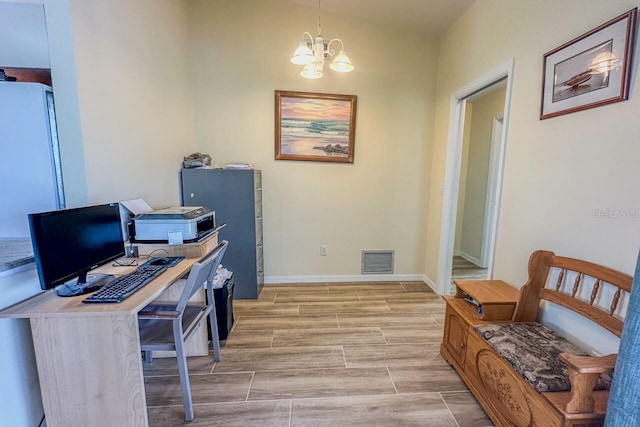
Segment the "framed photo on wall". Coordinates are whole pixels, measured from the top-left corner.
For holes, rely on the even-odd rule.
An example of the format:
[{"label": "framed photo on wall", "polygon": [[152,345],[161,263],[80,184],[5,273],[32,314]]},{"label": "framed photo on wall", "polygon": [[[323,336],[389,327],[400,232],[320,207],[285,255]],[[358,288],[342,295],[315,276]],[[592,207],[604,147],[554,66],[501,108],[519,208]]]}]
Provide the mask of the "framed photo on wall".
[{"label": "framed photo on wall", "polygon": [[275,160],[294,160],[328,162],[354,163],[354,152],[357,96],[353,95],[345,95],[282,91],[275,91]]},{"label": "framed photo on wall", "polygon": [[630,77],[635,39],[637,7],[615,18],[579,37],[549,52],[544,55],[542,98],[540,120],[621,101],[627,100],[629,95]]}]

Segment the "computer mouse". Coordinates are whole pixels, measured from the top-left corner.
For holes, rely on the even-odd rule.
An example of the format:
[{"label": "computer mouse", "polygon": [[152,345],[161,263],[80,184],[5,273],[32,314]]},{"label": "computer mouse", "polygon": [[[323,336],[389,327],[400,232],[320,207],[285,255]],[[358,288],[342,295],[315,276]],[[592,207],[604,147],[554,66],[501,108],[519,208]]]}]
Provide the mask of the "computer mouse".
[{"label": "computer mouse", "polygon": [[151,265],[166,265],[170,263],[172,261],[168,258],[154,258],[156,259],[152,259],[149,263]]}]

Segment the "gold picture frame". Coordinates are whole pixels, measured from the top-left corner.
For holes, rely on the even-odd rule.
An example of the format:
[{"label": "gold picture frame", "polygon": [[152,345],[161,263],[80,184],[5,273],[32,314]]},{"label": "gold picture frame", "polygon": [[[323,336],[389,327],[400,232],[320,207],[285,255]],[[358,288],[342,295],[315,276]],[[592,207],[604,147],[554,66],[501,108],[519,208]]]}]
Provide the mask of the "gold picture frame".
[{"label": "gold picture frame", "polygon": [[346,95],[283,91],[275,90],[275,160],[284,160],[315,161],[322,162],[354,163],[354,156],[356,113],[357,95]]}]

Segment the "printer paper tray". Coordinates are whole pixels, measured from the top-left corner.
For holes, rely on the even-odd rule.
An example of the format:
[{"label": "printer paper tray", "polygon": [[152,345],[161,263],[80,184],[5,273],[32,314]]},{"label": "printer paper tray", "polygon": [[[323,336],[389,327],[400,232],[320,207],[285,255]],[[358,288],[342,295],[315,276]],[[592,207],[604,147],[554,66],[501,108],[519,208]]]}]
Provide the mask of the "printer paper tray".
[{"label": "printer paper tray", "polygon": [[[199,242],[204,240],[213,234],[226,226],[226,223],[220,225],[214,229],[206,231],[196,238],[192,239],[188,239],[183,240],[183,243],[194,243]],[[131,238],[128,240],[132,243],[153,244],[164,243],[168,243],[168,239],[160,240],[147,240]]]}]

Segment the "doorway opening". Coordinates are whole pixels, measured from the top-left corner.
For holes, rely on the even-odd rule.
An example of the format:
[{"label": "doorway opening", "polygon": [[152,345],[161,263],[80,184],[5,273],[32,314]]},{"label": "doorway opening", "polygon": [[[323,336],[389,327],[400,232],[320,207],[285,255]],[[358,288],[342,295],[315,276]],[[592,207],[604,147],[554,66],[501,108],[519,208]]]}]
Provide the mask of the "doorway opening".
[{"label": "doorway opening", "polygon": [[459,179],[452,274],[452,279],[487,279],[489,254],[491,250],[491,228],[492,218],[495,213],[495,189],[497,174],[497,153],[501,151],[502,137],[502,128],[506,90],[506,80],[503,79],[478,93],[466,98]]},{"label": "doorway opening", "polygon": [[438,270],[438,293],[449,294],[453,291],[452,278],[492,279],[500,199],[514,63],[513,59],[454,93],[452,97],[443,198],[443,209]]}]

